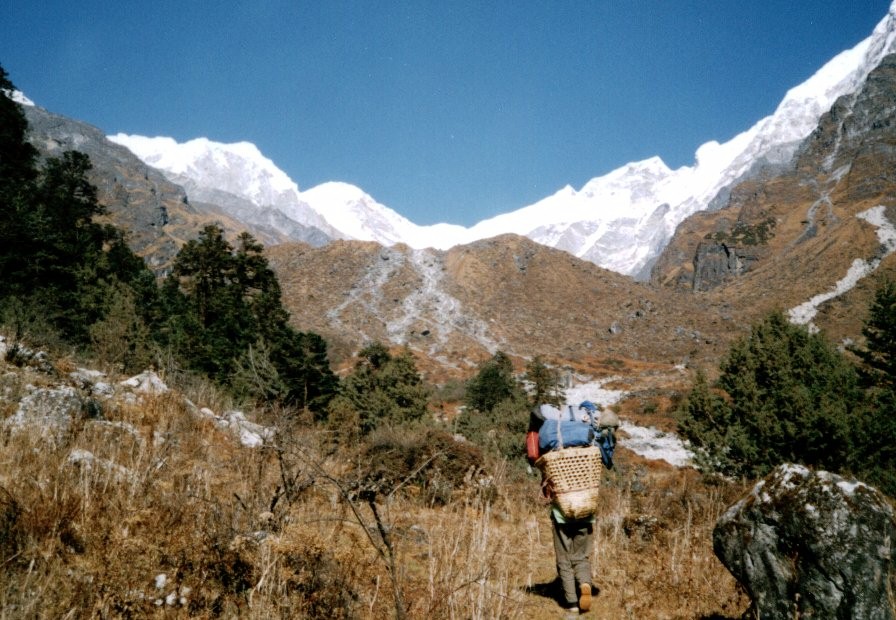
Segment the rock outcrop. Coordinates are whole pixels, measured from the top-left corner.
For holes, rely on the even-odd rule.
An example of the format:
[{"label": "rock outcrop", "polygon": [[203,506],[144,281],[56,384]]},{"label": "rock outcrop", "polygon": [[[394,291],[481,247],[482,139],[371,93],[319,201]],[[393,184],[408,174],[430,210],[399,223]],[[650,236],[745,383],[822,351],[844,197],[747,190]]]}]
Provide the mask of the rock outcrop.
[{"label": "rock outcrop", "polygon": [[694,261],[693,289],[699,291],[709,290],[724,283],[727,279],[741,274],[749,270],[758,260],[757,252],[749,248],[735,246],[719,241],[705,240],[698,245]]},{"label": "rock outcrop", "polygon": [[782,465],[755,486],[749,494],[730,508],[718,521],[713,536],[715,554],[744,587],[752,600],[751,616],[766,620],[802,618],[849,619],[896,619],[893,596],[896,579],[896,521],[893,509],[883,494],[868,485],[823,471],[814,472],[798,465]]}]

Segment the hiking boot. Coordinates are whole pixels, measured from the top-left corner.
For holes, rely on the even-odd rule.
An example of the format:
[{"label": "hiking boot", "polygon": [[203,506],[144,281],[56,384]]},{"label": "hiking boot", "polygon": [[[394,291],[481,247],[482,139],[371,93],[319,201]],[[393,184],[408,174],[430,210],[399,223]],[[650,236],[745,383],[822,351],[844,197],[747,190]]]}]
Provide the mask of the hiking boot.
[{"label": "hiking boot", "polygon": [[580,613],[580,608],[574,605],[564,608],[564,616],[565,620],[577,620]]},{"label": "hiking boot", "polygon": [[580,595],[578,605],[580,612],[584,613],[590,610],[592,601],[592,596],[590,584],[585,583],[580,585]]}]

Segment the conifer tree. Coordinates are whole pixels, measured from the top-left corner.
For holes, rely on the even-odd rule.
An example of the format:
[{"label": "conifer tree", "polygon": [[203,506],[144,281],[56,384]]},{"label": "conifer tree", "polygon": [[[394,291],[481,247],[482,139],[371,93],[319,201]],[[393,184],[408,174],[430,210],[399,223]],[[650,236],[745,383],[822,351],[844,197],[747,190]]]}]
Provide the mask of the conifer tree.
[{"label": "conifer tree", "polygon": [[0,305],[14,303],[24,313],[38,314],[46,325],[74,344],[87,344],[90,340],[90,326],[100,320],[109,307],[108,298],[120,283],[133,288],[139,300],[147,303],[140,310],[150,312],[156,289],[151,275],[143,262],[127,248],[121,231],[93,220],[104,211],[97,201],[96,190],[86,177],[92,166],[87,155],[72,151],[63,153],[61,157],[48,159],[40,168],[36,164],[36,151],[26,140],[27,122],[20,105],[9,97],[14,87],[0,67]]},{"label": "conifer tree", "polygon": [[513,374],[513,365],[508,355],[502,351],[497,351],[493,356],[480,365],[477,375],[468,382],[466,390],[466,405],[471,408],[484,413],[490,412],[502,401],[519,396],[522,392],[522,388]]},{"label": "conifer tree", "polygon": [[861,374],[865,390],[865,395],[857,446],[852,455],[851,464],[854,470],[866,480],[891,496],[896,497],[896,283],[888,279],[878,287],[869,309],[869,315],[863,327],[864,347],[852,349],[862,361]]},{"label": "conifer tree", "polygon": [[22,184],[32,181],[36,176],[36,165],[37,151],[26,139],[27,121],[20,105],[11,98],[16,89],[4,68],[0,65],[0,193],[21,188]]},{"label": "conifer tree", "polygon": [[564,397],[560,375],[557,369],[548,367],[544,362],[541,356],[536,356],[527,363],[524,379],[532,385],[532,391],[530,397],[531,404],[535,406],[546,403],[558,406],[562,403]]},{"label": "conifer tree", "polygon": [[27,121],[20,105],[11,98],[15,88],[4,69],[0,65],[0,301],[14,294],[22,294],[18,275],[27,264],[27,258],[30,252],[30,237],[26,234],[34,192],[34,182],[37,176],[36,160],[37,151],[26,139]]},{"label": "conifer tree", "polygon": [[855,438],[856,410],[861,398],[856,371],[846,359],[819,334],[811,334],[803,327],[790,324],[781,312],[774,312],[752,327],[750,337],[734,343],[720,368],[721,373],[716,385],[718,396],[700,378],[678,411],[681,432],[704,452],[706,462],[728,474],[752,477],[763,475],[782,462],[794,462],[840,471],[847,467]]},{"label": "conifer tree", "polygon": [[192,369],[207,375],[223,385],[231,384],[236,391],[266,402],[276,401],[299,407],[308,407],[320,415],[338,387],[338,381],[328,365],[325,341],[315,334],[298,332],[288,325],[289,315],[283,307],[279,283],[263,254],[264,247],[246,232],[237,237],[235,248],[224,236],[224,230],[215,224],[202,229],[198,238],[185,244],[175,259],[171,273],[162,286],[167,316],[161,339]]},{"label": "conifer tree", "polygon": [[381,342],[373,342],[362,349],[358,354],[358,360],[353,371],[343,382],[343,393],[357,411],[361,433],[366,434],[384,424],[399,425],[421,420],[427,411],[428,391],[416,368],[413,357],[407,347],[395,356]]},{"label": "conifer tree", "polygon": [[[530,404],[521,384],[514,375],[512,361],[504,351],[497,351],[493,356],[480,364],[477,374],[468,381],[466,388],[465,409],[457,421],[457,431],[470,440],[505,458],[517,459],[522,456],[524,446],[521,438],[525,435],[529,419]],[[547,368],[540,364],[540,358],[534,364],[530,364],[528,371],[536,376],[538,385],[535,390],[543,390],[545,397],[550,393],[551,375]]]},{"label": "conifer tree", "polygon": [[865,323],[862,332],[865,337],[865,347],[854,349],[864,363],[863,376],[866,384],[873,386],[896,388],[896,282],[888,280],[878,287],[869,310],[869,317]]}]

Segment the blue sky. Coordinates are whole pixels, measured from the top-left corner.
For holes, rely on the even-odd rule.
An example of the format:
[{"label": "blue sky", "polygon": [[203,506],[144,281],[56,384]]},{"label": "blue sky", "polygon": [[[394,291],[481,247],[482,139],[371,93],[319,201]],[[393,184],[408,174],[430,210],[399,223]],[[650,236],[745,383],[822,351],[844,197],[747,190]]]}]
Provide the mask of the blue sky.
[{"label": "blue sky", "polygon": [[889,0],[651,0],[414,2],[257,0],[204,2],[189,0],[145,2],[7,0],[0,14],[0,63],[24,93],[47,110],[92,123],[106,132],[170,136],[180,141],[202,136],[221,142],[252,141],[303,189],[330,180],[350,182],[419,225],[446,222],[465,225],[531,204],[568,184],[577,187],[628,162],[658,155],[672,168],[692,164],[697,146],[712,139],[724,142],[773,111],[788,89],[807,79],[829,59],[867,37],[889,9]]}]

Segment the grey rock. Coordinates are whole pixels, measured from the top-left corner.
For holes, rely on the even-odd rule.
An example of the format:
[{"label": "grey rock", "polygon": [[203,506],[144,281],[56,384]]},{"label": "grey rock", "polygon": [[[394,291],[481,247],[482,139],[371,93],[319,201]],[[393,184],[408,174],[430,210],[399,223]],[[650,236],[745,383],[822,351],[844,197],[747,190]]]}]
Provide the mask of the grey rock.
[{"label": "grey rock", "polygon": [[138,480],[136,474],[127,468],[107,459],[99,458],[89,451],[81,449],[76,449],[71,451],[67,459],[67,464],[79,467],[86,474],[95,473],[95,472],[107,475],[116,482],[129,483],[134,483]]},{"label": "grey rock", "polygon": [[160,394],[168,392],[169,388],[153,370],[148,370],[120,382],[121,386],[130,388],[135,392],[150,394]]},{"label": "grey rock", "polygon": [[57,388],[42,388],[34,390],[22,398],[15,414],[3,423],[12,433],[25,432],[38,432],[45,438],[52,441],[60,441],[71,426],[73,420],[83,414],[85,404],[75,387],[62,386]]},{"label": "grey rock", "polygon": [[896,522],[893,509],[883,494],[866,484],[823,471],[813,472],[802,466],[787,464],[778,467],[724,514],[717,523],[713,533],[714,552],[746,590],[753,603],[746,617],[768,620],[803,618],[892,620],[896,615],[888,590],[896,574]]},{"label": "grey rock", "polygon": [[750,271],[759,260],[759,254],[755,248],[740,247],[720,242],[705,240],[698,245],[694,259],[693,289],[697,291],[707,291],[724,283],[733,277]]},{"label": "grey rock", "polygon": [[114,394],[114,387],[108,382],[105,374],[101,371],[83,368],[79,368],[69,374],[69,377],[76,386],[94,396],[106,398],[111,398]]}]

